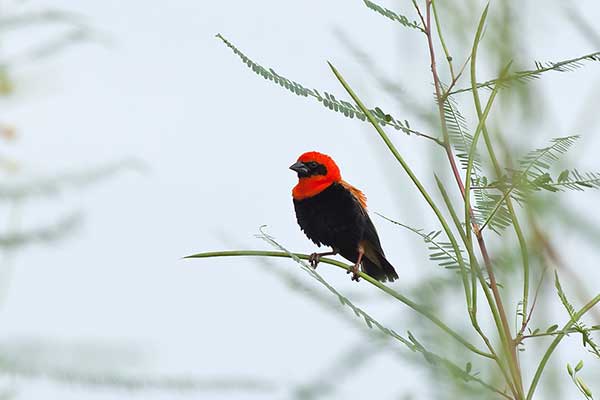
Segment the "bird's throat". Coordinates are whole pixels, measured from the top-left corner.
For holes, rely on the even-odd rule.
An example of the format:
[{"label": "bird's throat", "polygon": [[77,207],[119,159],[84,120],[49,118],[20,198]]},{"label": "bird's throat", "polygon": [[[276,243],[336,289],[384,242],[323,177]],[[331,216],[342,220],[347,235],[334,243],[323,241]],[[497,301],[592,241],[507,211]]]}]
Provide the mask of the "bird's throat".
[{"label": "bird's throat", "polygon": [[331,179],[326,176],[311,176],[313,177],[301,178],[298,183],[293,189],[292,193],[294,200],[300,200],[308,198],[316,195],[320,193],[326,189],[334,183]]}]

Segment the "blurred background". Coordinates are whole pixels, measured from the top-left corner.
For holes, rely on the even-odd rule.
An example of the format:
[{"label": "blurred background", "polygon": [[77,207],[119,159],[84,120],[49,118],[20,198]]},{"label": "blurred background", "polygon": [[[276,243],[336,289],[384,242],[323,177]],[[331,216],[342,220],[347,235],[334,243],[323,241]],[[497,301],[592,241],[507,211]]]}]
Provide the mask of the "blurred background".
[{"label": "blurred background", "polygon": [[[28,399],[219,398],[362,398],[403,399],[454,398],[465,388],[449,383],[415,354],[376,335],[354,319],[353,314],[289,260],[224,259],[182,260],[184,256],[202,251],[232,249],[271,249],[254,236],[261,225],[287,248],[307,254],[316,250],[296,226],[290,191],[297,179],[288,168],[303,151],[317,150],[333,155],[346,179],[366,192],[371,210],[427,231],[437,229],[434,217],[369,125],[345,118],[308,99],[294,95],[252,73],[214,34],[220,33],[254,61],[306,86],[347,98],[325,63],[331,61],[370,106],[379,106],[418,129],[434,132],[432,87],[425,37],[369,10],[361,1],[185,1],[161,2],[1,0],[0,13],[0,398]],[[544,147],[552,137],[581,134],[582,138],[565,162],[583,170],[599,171],[600,63],[595,62],[569,73],[552,72],[503,96],[492,123],[516,158],[531,148]],[[600,5],[595,1],[535,1],[523,2],[493,1],[481,55],[480,80],[492,79],[509,58],[517,69],[534,69],[534,60],[560,61],[600,50]],[[598,192],[565,193],[541,221],[571,267],[564,284],[580,305],[598,291]],[[389,259],[399,269],[400,279],[392,284],[395,289],[439,310],[456,330],[468,330],[459,318],[462,304],[454,275],[428,260],[428,249],[418,236],[373,215]],[[433,326],[363,282],[355,285],[342,271],[323,265],[318,272],[341,292],[387,326],[403,333],[409,330],[438,348],[446,345]],[[438,2],[456,66],[468,57],[483,1]],[[553,370],[543,376],[542,385],[569,399],[578,395],[565,372],[564,364],[590,358],[586,382],[600,382],[598,363],[580,347],[580,337],[571,337],[552,359]],[[392,130],[388,132],[409,163],[433,191],[433,171],[446,178],[444,155],[425,140]],[[546,279],[539,320],[540,328],[569,320],[554,292],[551,279]],[[380,4],[416,20],[411,3],[388,0]],[[511,242],[490,234],[491,247],[510,253]],[[472,100],[468,94],[457,98],[472,123]],[[471,361],[460,348],[447,348],[463,362]],[[537,359],[542,348],[531,347],[532,358]]]}]

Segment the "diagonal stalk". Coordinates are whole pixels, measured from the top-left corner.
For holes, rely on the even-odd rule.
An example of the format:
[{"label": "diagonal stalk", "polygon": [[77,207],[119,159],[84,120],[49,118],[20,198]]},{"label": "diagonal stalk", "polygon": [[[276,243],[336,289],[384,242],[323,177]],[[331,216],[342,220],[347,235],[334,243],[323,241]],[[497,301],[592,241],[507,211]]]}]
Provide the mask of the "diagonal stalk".
[{"label": "diagonal stalk", "polygon": [[[514,396],[517,397],[517,393],[505,366],[501,358],[498,356],[489,339],[480,327],[476,317],[477,309],[477,304],[476,300],[478,279],[482,286],[490,307],[494,307],[493,298],[482,274],[476,257],[474,253],[472,244],[466,237],[459,218],[442,183],[437,176],[435,176],[439,189],[455,224],[459,232],[468,251],[472,278],[471,282],[473,294],[473,305],[471,319],[473,327],[483,340],[490,351],[495,357],[496,362],[506,382]],[[491,311],[494,315],[498,314],[495,308]],[[498,327],[500,327],[499,321],[497,321]]]},{"label": "diagonal stalk", "polygon": [[[368,275],[359,271],[359,276],[374,286],[395,298],[428,319],[441,329],[473,352],[487,358],[493,358],[492,355],[479,349],[467,341],[458,333],[449,327],[427,309]],[[227,251],[207,252],[195,254],[183,258],[205,258],[235,256],[249,256],[270,257],[289,258],[296,257],[303,260],[308,260],[310,255],[299,253],[287,253],[283,251],[236,250],[232,251]],[[329,258],[320,258],[321,263],[329,264],[348,271],[352,270],[353,266],[348,265],[339,261]]]},{"label": "diagonal stalk", "polygon": [[[460,253],[457,241],[448,224],[445,218],[425,188],[408,165],[367,107],[363,103],[346,81],[333,65],[330,62],[329,65],[336,77],[361,110],[367,117],[389,149],[405,171],[429,205],[439,220],[457,255]],[[465,264],[460,256],[459,261],[460,270],[468,310],[471,310],[471,294],[469,288],[469,283]]]},{"label": "diagonal stalk", "polygon": [[[493,268],[482,233],[478,228],[474,232],[476,237],[484,260],[484,264],[488,273],[491,289],[497,308],[498,314],[495,318],[499,317],[501,324],[499,331],[508,360],[509,367],[511,375],[515,384],[519,399],[525,398],[522,379],[516,347],[516,344],[512,337],[507,317],[499,290],[497,284]],[[471,226],[468,222],[469,218],[471,174],[473,166],[473,160],[478,138],[483,131],[485,137],[487,134],[485,122],[490,110],[493,100],[497,93],[502,79],[497,81],[487,103],[485,110],[482,111],[477,89],[476,72],[476,63],[478,46],[483,33],[483,29],[487,15],[489,4],[483,12],[475,37],[471,55],[471,82],[473,95],[479,119],[479,123],[477,127],[469,154],[466,181],[465,213],[467,236],[469,239]],[[501,76],[505,76],[510,66],[510,62],[502,71]],[[485,144],[488,145],[487,139]]]},{"label": "diagonal stalk", "polygon": [[[471,223],[475,231],[478,243],[490,278],[491,293],[479,268],[477,274],[492,313],[507,356],[511,376],[515,387],[511,383],[510,379],[506,379],[509,386],[517,398],[524,398],[519,368],[515,353],[511,352],[512,344],[512,339],[506,316],[490,261],[485,242],[475,220],[469,220],[473,213],[470,203],[470,194],[469,187],[471,183],[471,174],[473,166],[473,157],[475,152],[477,140],[482,130],[485,126],[485,122],[499,88],[497,84],[492,91],[483,115],[479,115],[480,119],[469,154],[469,162],[466,179],[466,191],[452,152],[445,120],[445,112],[443,106],[443,96],[435,59],[435,55],[431,30],[431,16],[432,0],[426,0],[426,25],[425,29],[428,39],[432,73],[434,78],[434,82],[442,129],[448,158],[457,183],[465,201],[465,212],[467,247],[472,249],[471,236]],[[475,61],[477,49],[483,30],[483,26],[487,15],[488,7],[486,6],[479,23],[471,56],[472,72]],[[476,319],[476,315],[469,310],[474,327],[479,333],[480,329]],[[470,283],[472,288],[475,279],[473,275]],[[502,364],[498,358],[498,364],[502,370]],[[475,271],[476,263],[472,267],[471,271]]]},{"label": "diagonal stalk", "polygon": [[597,304],[600,300],[600,294],[591,300],[575,314],[572,317],[566,324],[550,345],[543,357],[536,371],[528,392],[527,395],[526,400],[531,400],[535,391],[540,378],[554,350],[566,335],[568,331],[583,315]]}]

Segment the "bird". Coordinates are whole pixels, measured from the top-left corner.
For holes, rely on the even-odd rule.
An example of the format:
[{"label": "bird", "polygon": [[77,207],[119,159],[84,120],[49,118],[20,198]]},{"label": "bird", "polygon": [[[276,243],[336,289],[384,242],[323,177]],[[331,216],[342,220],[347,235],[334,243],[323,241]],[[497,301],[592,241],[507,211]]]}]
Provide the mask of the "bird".
[{"label": "bird", "polygon": [[319,247],[324,246],[331,247],[331,251],[311,254],[309,258],[310,265],[315,269],[323,256],[339,254],[355,265],[347,273],[352,272],[352,280],[359,282],[359,269],[379,281],[384,282],[398,279],[397,272],[384,254],[377,231],[367,212],[366,196],[358,189],[342,179],[339,167],[330,156],[316,151],[309,151],[301,155],[289,168],[297,174],[298,182],[292,191],[293,203],[298,224],[307,237]]}]

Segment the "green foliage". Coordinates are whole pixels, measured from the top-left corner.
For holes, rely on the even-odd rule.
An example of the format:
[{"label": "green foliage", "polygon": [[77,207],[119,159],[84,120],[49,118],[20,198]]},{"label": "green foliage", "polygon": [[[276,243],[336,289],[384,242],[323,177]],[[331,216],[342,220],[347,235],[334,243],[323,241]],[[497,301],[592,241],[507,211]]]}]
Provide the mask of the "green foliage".
[{"label": "green foliage", "polygon": [[406,16],[396,13],[373,2],[369,0],[363,0],[365,5],[370,9],[392,20],[397,22],[406,27],[410,28],[417,29],[423,32],[424,28],[416,21],[410,21]]},{"label": "green foliage", "polygon": [[[510,171],[499,180],[488,184],[486,178],[475,183],[484,189],[475,193],[477,200],[477,211],[484,221],[483,225],[489,225],[494,231],[498,232],[497,226],[502,229],[510,225],[512,221],[504,201],[509,196],[521,204],[527,203],[533,192],[542,190],[553,192],[563,191],[568,189],[581,191],[587,188],[600,188],[600,173],[589,172],[581,173],[575,169],[562,171],[555,180],[550,176],[550,169],[553,163],[559,160],[560,156],[564,155],[579,138],[578,135],[554,138],[549,146],[531,151],[518,161],[519,168]],[[482,192],[488,189],[499,189],[503,194],[486,194],[487,199],[482,197]]]},{"label": "green foliage", "polygon": [[[459,160],[464,170],[467,170],[468,158],[469,152],[473,141],[473,137],[469,132],[468,124],[466,119],[459,110],[458,105],[455,99],[451,97],[447,97],[443,104],[445,122],[449,135],[450,142],[455,150],[455,155]],[[478,179],[481,174],[481,162],[479,154],[476,153],[473,160],[473,175]]]},{"label": "green foliage", "polygon": [[557,138],[551,140],[551,145],[546,147],[534,150],[529,153],[518,162],[520,168],[517,172],[519,176],[526,176],[530,181],[534,181],[547,173],[552,163],[558,160],[560,156],[566,153],[569,149],[581,136],[576,135]]},{"label": "green foliage", "polygon": [[37,228],[26,231],[13,232],[5,234],[0,234],[0,248],[4,250],[9,250],[20,249],[27,245],[42,243],[46,244],[55,242],[62,239],[75,230],[79,225],[81,221],[81,214],[75,213],[61,218],[56,222],[47,226]]},{"label": "green foliage", "polygon": [[194,376],[152,375],[140,373],[139,362],[144,356],[143,352],[132,350],[132,346],[65,342],[45,338],[21,340],[0,343],[0,370],[4,374],[25,382],[45,381],[50,380],[54,383],[69,386],[75,385],[95,389],[125,390],[137,394],[160,391],[183,393],[201,391],[260,393],[264,394],[273,392],[276,388],[273,384],[261,379],[241,376],[229,379],[202,379]]},{"label": "green foliage", "polygon": [[135,171],[140,172],[145,170],[146,166],[138,160],[131,159],[127,159],[111,163],[104,164],[74,172],[65,172],[51,176],[32,178],[26,180],[22,179],[17,183],[7,183],[6,181],[0,185],[0,200],[7,201],[21,201],[38,197],[54,197],[62,194],[68,190],[82,189],[106,180],[126,171]]},{"label": "green foliage", "polygon": [[[542,74],[549,71],[566,72],[573,71],[583,66],[585,62],[596,62],[600,61],[600,52],[594,52],[583,56],[557,62],[553,62],[549,61],[545,62],[535,61],[535,69],[519,71],[513,73],[503,78],[497,78],[481,83],[477,83],[477,88],[485,88],[490,89],[499,82],[501,88],[507,88],[514,83],[527,83],[541,78]],[[452,91],[448,94],[452,95],[473,90],[469,87]]]},{"label": "green foliage", "polygon": [[551,181],[545,184],[545,188],[551,188],[557,191],[561,191],[566,189],[580,191],[591,188],[597,189],[600,188],[600,173],[594,172],[587,172],[581,173],[575,169],[573,170],[565,170],[560,173],[555,182]]},{"label": "green foliage", "polygon": [[[316,100],[329,110],[339,113],[350,119],[356,118],[361,121],[367,121],[365,114],[355,105],[347,101],[340,100],[330,93],[323,91],[323,95],[316,89],[309,89],[297,82],[289,79],[277,73],[271,68],[264,67],[249,58],[230,42],[219,33],[215,36],[220,39],[228,47],[256,74],[282,87],[292,93],[302,97],[310,97]],[[385,112],[376,106],[371,112],[382,126],[389,125],[408,134],[412,132],[410,125],[406,120],[402,121]]]},{"label": "green foliage", "polygon": [[[593,339],[591,335],[592,330],[587,327],[583,322],[579,321],[575,321],[573,326],[576,331],[582,335],[582,344],[585,348],[589,346],[589,351],[597,357],[600,358],[600,350],[598,346]],[[558,273],[555,271],[555,286],[557,290],[558,295],[563,305],[572,319],[576,315],[576,310],[568,300],[558,277]]]},{"label": "green foliage", "polygon": [[[445,241],[435,241],[442,232],[441,230],[433,231],[426,233],[424,233],[423,229],[417,229],[391,219],[381,214],[377,213],[381,217],[416,234],[421,237],[428,246],[428,250],[430,250],[429,259],[437,263],[438,265],[447,269],[456,270],[460,270],[460,264],[459,260],[454,252],[454,248],[451,242]],[[464,251],[461,247],[460,251],[461,257]]]},{"label": "green foliage", "polygon": [[[297,95],[315,99],[329,109],[348,117],[370,122],[383,142],[439,221],[441,229],[429,232],[390,220],[418,235],[427,244],[430,260],[443,267],[458,271],[461,276],[466,308],[465,319],[472,327],[471,334],[487,347],[482,351],[472,343],[472,336],[457,334],[428,309],[362,273],[362,278],[412,309],[417,316],[429,319],[442,332],[493,364],[488,370],[494,378],[493,382],[502,382],[502,389],[478,378],[472,362],[455,363],[446,355],[437,355],[427,348],[425,342],[437,333],[418,341],[409,330],[407,338],[385,327],[350,302],[302,261],[308,255],[292,253],[263,233],[262,238],[281,251],[269,252],[252,250],[200,253],[196,257],[217,257],[235,255],[290,257],[369,326],[422,355],[429,364],[439,366],[464,382],[476,381],[499,396],[510,399],[532,400],[550,357],[565,335],[581,333],[584,347],[599,357],[598,349],[591,334],[597,327],[588,328],[580,321],[584,314],[600,302],[600,295],[585,300],[583,307],[577,311],[567,299],[556,275],[556,288],[571,319],[561,328],[553,321],[544,321],[545,331],[528,327],[541,286],[541,279],[533,301],[529,305],[530,275],[535,276],[534,267],[542,267],[541,276],[550,263],[561,264],[557,251],[536,223],[537,213],[525,213],[527,221],[515,210],[513,200],[523,207],[531,207],[531,198],[539,192],[580,191],[591,188],[600,188],[600,173],[567,168],[555,176],[552,168],[577,140],[578,136],[554,138],[548,146],[529,152],[513,165],[503,166],[495,147],[510,149],[500,130],[490,128],[486,121],[495,106],[494,100],[500,89],[512,87],[515,82],[526,83],[542,77],[548,71],[566,72],[575,70],[588,62],[600,62],[600,52],[558,62],[535,62],[535,69],[509,73],[512,58],[501,52],[501,63],[506,65],[498,78],[481,83],[477,80],[478,49],[486,31],[498,28],[492,14],[493,8],[484,7],[469,54],[460,70],[453,65],[454,60],[441,30],[444,15],[441,7],[455,11],[455,3],[442,5],[432,1],[412,2],[421,20],[421,24],[370,1],[362,0],[368,8],[408,28],[419,30],[425,34],[435,93],[435,103],[440,119],[431,124],[443,139],[439,140],[411,129],[407,121],[400,121],[376,107],[368,108],[337,68],[330,64],[331,70],[353,101],[342,101],[328,93],[306,88],[254,62],[221,36],[217,35],[253,72]],[[404,157],[411,149],[398,149],[384,130],[386,126],[432,139],[444,149],[457,187],[453,198],[433,171],[455,228],[453,233],[437,203]],[[545,351],[530,382],[524,371],[531,366],[519,358],[519,351],[525,351],[525,340],[545,336],[554,340]],[[468,122],[452,95],[469,91],[473,97],[476,129],[471,133]],[[496,272],[511,273],[515,270],[502,267],[522,263],[522,285],[517,299],[506,300],[514,294],[515,282],[521,283],[514,275],[502,276],[501,285],[496,279]],[[567,369],[579,390],[591,397],[591,392],[577,373],[584,367],[581,363]],[[441,81],[442,57],[434,55],[439,48],[443,49],[451,82],[447,87]],[[505,304],[518,304],[515,332],[509,324]],[[502,247],[488,245],[486,226],[502,237]],[[466,66],[470,66],[471,88],[458,90]],[[302,387],[296,394],[305,398],[315,398],[315,385]],[[451,203],[460,195],[463,201],[463,217]],[[512,225],[519,247],[515,249],[506,228]],[[479,93],[482,88],[493,89],[484,105]],[[511,15],[508,2],[500,2],[505,15]],[[322,261],[346,269],[345,264],[328,259]],[[511,37],[512,32],[503,32],[498,37]],[[417,116],[431,116],[428,109]],[[488,177],[488,168],[492,168],[493,180]],[[467,169],[466,180],[459,168]],[[510,28],[503,19],[502,30]],[[359,357],[353,361],[364,363],[364,358]],[[491,47],[504,44],[491,42]],[[509,163],[513,156],[505,154]],[[537,195],[536,201],[546,197]],[[479,151],[485,145],[486,153]]]},{"label": "green foliage", "polygon": [[581,377],[577,375],[579,371],[580,372],[584,365],[582,360],[580,360],[574,369],[570,364],[567,364],[567,371],[572,380],[575,385],[585,398],[589,400],[593,400],[593,395],[591,390]]},{"label": "green foliage", "polygon": [[[258,251],[250,250],[197,253],[183,258],[206,258],[215,257],[240,256],[284,257],[293,259],[301,268],[323,286],[339,300],[342,305],[350,308],[358,318],[364,321],[369,329],[375,328],[378,333],[401,342],[411,350],[421,354],[427,362],[434,366],[441,368],[466,382],[475,382],[487,389],[498,393],[502,393],[499,389],[485,382],[470,370],[467,371],[453,362],[426,349],[415,337],[412,333],[408,332],[408,339],[400,335],[393,330],[386,327],[372,317],[339,292],[303,260],[308,260],[309,256],[304,254],[292,253],[268,235],[261,228],[261,233],[257,236],[281,251],[280,252]],[[415,310],[433,320],[437,319],[425,310],[396,292],[360,271],[360,277],[395,297]],[[326,258],[321,258],[320,262],[337,266],[346,270],[350,270],[351,266]],[[444,325],[444,329],[454,337],[458,339],[461,338]],[[442,328],[443,324],[438,320],[436,324]]]}]

